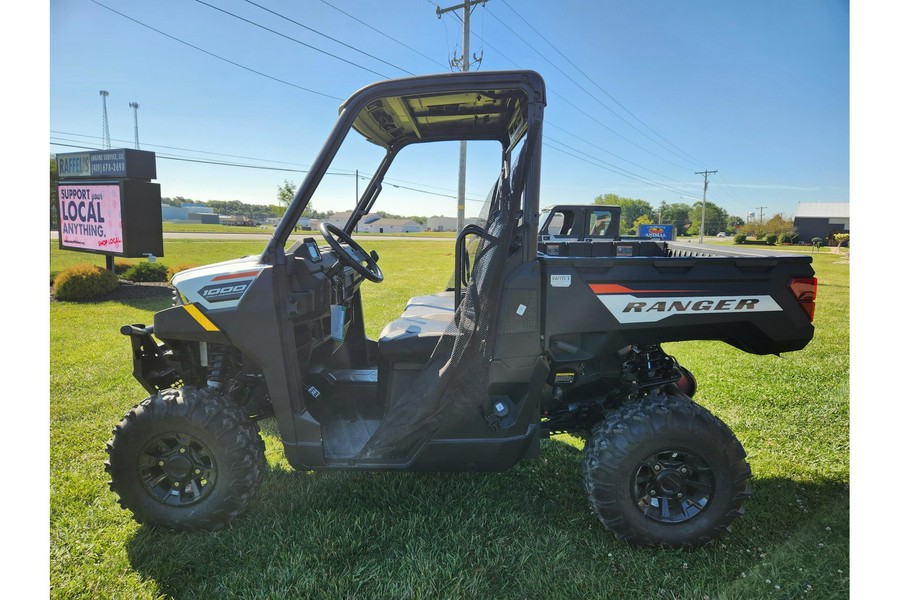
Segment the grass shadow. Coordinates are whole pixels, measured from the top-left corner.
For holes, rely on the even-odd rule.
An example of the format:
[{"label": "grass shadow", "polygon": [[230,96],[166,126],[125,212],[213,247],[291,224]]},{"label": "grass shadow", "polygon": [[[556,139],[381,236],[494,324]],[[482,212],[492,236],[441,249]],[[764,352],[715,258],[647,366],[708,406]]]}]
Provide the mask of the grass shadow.
[{"label": "grass shadow", "polygon": [[276,597],[556,597],[635,598],[660,597],[767,597],[763,590],[782,598],[782,593],[808,593],[848,589],[849,558],[848,485],[836,482],[800,483],[785,479],[756,480],[748,514],[735,525],[734,534],[710,548],[690,551],[634,548],[617,541],[591,514],[582,487],[579,450],[560,441],[543,441],[541,458],[523,463],[501,474],[373,472],[330,472],[300,473],[278,467],[268,470],[258,495],[232,528],[218,532],[172,532],[143,525],[127,544],[129,560],[142,577],[154,580],[160,592],[175,598],[219,596]]}]

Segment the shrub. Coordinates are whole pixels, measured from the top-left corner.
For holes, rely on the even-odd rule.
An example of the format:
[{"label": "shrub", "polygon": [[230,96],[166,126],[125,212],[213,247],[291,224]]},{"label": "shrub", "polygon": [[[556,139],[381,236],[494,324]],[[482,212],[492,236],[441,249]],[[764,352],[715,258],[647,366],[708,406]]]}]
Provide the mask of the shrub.
[{"label": "shrub", "polygon": [[793,244],[797,242],[798,236],[796,233],[787,232],[783,233],[779,237],[778,242],[781,244]]},{"label": "shrub", "polygon": [[122,277],[126,271],[134,266],[134,262],[114,262],[114,268],[115,274],[120,277]]},{"label": "shrub", "polygon": [[141,262],[134,265],[122,274],[122,278],[130,281],[139,282],[164,282],[168,281],[168,269],[164,264],[160,263]]},{"label": "shrub", "polygon": [[765,238],[766,244],[772,246],[776,245],[776,244],[778,240],[778,236],[775,234],[768,234]]},{"label": "shrub", "polygon": [[734,238],[734,243],[737,244],[744,244],[747,239],[747,235],[742,233],[741,234],[737,234]]},{"label": "shrub", "polygon": [[167,274],[170,280],[175,274],[188,269],[196,268],[199,265],[187,264],[178,264],[180,265],[169,266]]},{"label": "shrub", "polygon": [[114,273],[100,266],[88,264],[81,264],[69,268],[59,273],[54,280],[53,292],[58,300],[79,300],[93,298],[113,291],[118,285],[118,279]]}]

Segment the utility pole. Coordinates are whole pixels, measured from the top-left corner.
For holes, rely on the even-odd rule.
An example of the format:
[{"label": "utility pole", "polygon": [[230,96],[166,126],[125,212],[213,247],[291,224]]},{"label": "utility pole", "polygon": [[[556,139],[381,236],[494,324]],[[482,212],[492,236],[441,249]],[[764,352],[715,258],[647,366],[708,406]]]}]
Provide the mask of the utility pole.
[{"label": "utility pole", "polygon": [[706,170],[702,172],[695,172],[695,174],[700,174],[704,175],[704,181],[703,196],[701,214],[700,243],[702,244],[704,240],[705,226],[705,203],[708,184],[708,175],[717,173],[717,170],[710,171]]},{"label": "utility pole", "polygon": [[[469,71],[470,64],[469,59],[469,30],[470,16],[473,8],[480,4],[484,4],[489,0],[464,0],[463,3],[443,9],[437,6],[436,13],[439,19],[445,13],[463,9],[463,43],[462,58],[457,58],[454,50],[454,57],[450,62],[451,68],[455,67],[464,72]],[[457,232],[461,231],[464,226],[465,216],[466,162],[467,144],[466,140],[460,140],[458,188],[457,221]],[[481,62],[482,58],[472,56],[476,63]]]},{"label": "utility pole", "polygon": [[761,224],[763,221],[763,209],[768,207],[762,206],[760,207],[759,208],[759,218]]},{"label": "utility pole", "polygon": [[134,114],[134,131],[135,145],[135,149],[139,149],[138,123],[137,111],[140,105],[136,102],[130,102],[129,105],[133,110]]},{"label": "utility pole", "polygon": [[107,104],[106,99],[110,93],[105,90],[100,90],[99,94],[103,99],[102,125],[103,127],[103,149],[111,149],[111,144],[108,121],[107,110]]}]

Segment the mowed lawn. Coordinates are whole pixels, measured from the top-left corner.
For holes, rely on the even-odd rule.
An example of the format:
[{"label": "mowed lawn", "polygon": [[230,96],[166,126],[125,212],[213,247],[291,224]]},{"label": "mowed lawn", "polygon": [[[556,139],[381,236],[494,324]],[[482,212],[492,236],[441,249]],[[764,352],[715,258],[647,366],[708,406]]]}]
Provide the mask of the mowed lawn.
[{"label": "mowed lawn", "polygon": [[[50,596],[60,598],[642,598],[846,598],[849,594],[849,264],[840,256],[821,253],[814,257],[819,283],[815,338],[805,350],[780,357],[748,355],[719,342],[684,342],[665,347],[700,380],[696,399],[728,423],[745,446],[755,476],[747,515],[736,522],[733,534],[710,548],[691,551],[631,548],[615,540],[591,514],[581,483],[579,442],[566,436],[542,441],[542,456],[501,474],[295,472],[285,461],[274,422],[262,422],[269,466],[255,500],[229,530],[213,533],[178,533],[135,524],[107,488],[104,445],[121,415],[147,395],[131,376],[130,345],[117,331],[124,323],[151,322],[153,313],[169,305],[168,299],[122,302],[50,303]],[[444,288],[452,272],[452,242],[379,240],[362,244],[378,250],[386,277],[382,285],[364,284],[367,330],[371,337],[400,313],[407,297]],[[165,264],[202,264],[261,252],[263,243],[228,241],[166,241]],[[78,262],[103,263],[103,257],[59,251],[51,245],[51,273]]]}]

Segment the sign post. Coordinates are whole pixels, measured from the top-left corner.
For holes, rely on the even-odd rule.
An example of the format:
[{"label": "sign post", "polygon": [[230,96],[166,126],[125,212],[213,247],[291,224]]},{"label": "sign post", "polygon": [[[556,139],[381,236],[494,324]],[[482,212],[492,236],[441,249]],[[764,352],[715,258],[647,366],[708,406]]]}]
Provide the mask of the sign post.
[{"label": "sign post", "polygon": [[148,254],[163,256],[162,224],[160,186],[150,181],[156,177],[155,153],[128,149],[116,149],[62,154],[56,155],[60,179],[58,184],[59,220],[59,245],[61,249],[106,255],[106,269],[114,270],[114,257],[142,257]]}]

